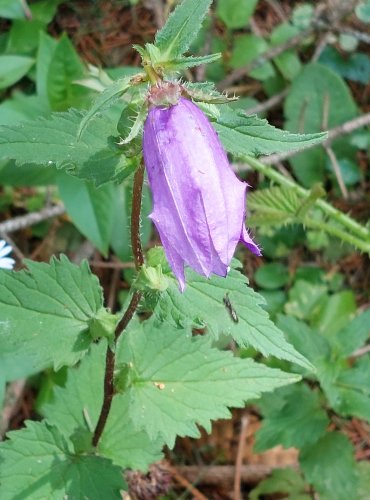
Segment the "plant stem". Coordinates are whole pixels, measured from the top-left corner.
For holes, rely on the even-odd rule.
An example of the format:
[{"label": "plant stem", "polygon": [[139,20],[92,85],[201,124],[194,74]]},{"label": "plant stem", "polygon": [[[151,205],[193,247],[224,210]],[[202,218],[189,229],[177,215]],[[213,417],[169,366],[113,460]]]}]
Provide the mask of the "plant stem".
[{"label": "plant stem", "polygon": [[[330,226],[324,223],[320,223],[322,229],[352,244],[367,253],[370,253],[370,233],[368,229],[360,224],[350,217],[338,210],[328,203],[321,199],[317,199],[315,205],[327,216],[338,223],[344,228]],[[305,197],[309,196],[309,191],[303,188],[289,178],[285,177],[270,166],[262,163],[251,157],[246,156],[242,159],[254,169],[260,172],[280,185],[288,187],[295,190],[300,196]],[[352,234],[348,233],[350,230]]]},{"label": "plant stem", "polygon": [[[108,345],[107,349],[106,358],[104,382],[104,393],[102,406],[98,421],[93,434],[92,443],[93,447],[97,446],[105,427],[109,414],[114,394],[115,347],[120,336],[126,328],[135,313],[140,301],[142,294],[140,291],[134,291],[129,304],[121,319],[116,327],[113,345]],[[132,209],[131,216],[131,241],[135,264],[137,270],[143,265],[144,261],[143,253],[140,238],[140,218],[142,194],[142,189],[144,174],[144,168],[142,164],[136,172],[134,177]]]}]

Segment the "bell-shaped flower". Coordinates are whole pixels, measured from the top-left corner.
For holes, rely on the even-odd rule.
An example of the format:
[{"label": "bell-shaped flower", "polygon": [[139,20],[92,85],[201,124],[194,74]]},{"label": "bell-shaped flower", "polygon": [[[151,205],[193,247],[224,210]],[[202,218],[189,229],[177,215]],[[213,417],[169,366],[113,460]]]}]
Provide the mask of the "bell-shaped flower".
[{"label": "bell-shaped flower", "polygon": [[185,287],[184,265],[188,265],[200,274],[209,277],[212,273],[226,277],[237,243],[242,241],[255,255],[261,255],[260,250],[250,237],[244,225],[246,210],[246,196],[247,184],[238,179],[230,166],[227,156],[215,131],[205,114],[190,100],[180,97],[177,103],[167,106],[152,106],[144,125],[143,146],[143,154],[153,198],[154,208],[151,217],[159,233],[169,264],[178,281],[182,292]]}]

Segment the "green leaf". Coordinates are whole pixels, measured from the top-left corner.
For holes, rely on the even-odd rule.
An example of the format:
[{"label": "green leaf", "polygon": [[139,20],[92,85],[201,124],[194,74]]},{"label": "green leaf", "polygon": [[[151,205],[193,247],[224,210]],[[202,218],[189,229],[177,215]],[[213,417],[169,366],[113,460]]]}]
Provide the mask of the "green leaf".
[{"label": "green leaf", "polygon": [[303,384],[299,384],[289,388],[283,397],[284,401],[283,408],[273,409],[265,414],[262,426],[256,433],[256,438],[255,451],[260,452],[275,446],[281,445],[286,448],[294,447],[301,448],[314,443],[325,434],[329,421],[325,411],[321,407],[320,394],[311,390]]},{"label": "green leaf", "polygon": [[315,317],[311,321],[312,326],[324,335],[330,342],[335,341],[335,337],[338,331],[345,327],[353,318],[354,314],[356,311],[356,301],[354,293],[350,290],[344,290],[328,297],[326,301],[322,303],[322,306]]},{"label": "green leaf", "polygon": [[322,336],[312,329],[305,323],[291,316],[279,315],[278,314],[277,325],[285,334],[288,341],[312,363],[316,368],[320,368],[322,364],[330,357],[331,351],[329,342]]},{"label": "green leaf", "polygon": [[[276,65],[286,80],[292,80],[296,78],[302,67],[300,60],[296,53],[296,50],[292,49],[285,51],[273,59]],[[299,34],[300,30],[288,22],[284,22],[276,27],[271,33],[270,40],[272,46],[278,46],[286,42],[293,37]]]},{"label": "green leaf", "polygon": [[226,150],[236,156],[250,155],[254,156],[267,155],[274,153],[291,151],[301,149],[309,145],[318,144],[327,138],[325,133],[311,134],[306,135],[300,134],[294,134],[274,127],[265,120],[261,119],[256,116],[247,116],[243,110],[232,110],[227,106],[223,106],[219,117],[213,124]]},{"label": "green leaf", "polygon": [[[65,387],[55,386],[53,400],[42,407],[42,412],[50,424],[54,424],[75,442],[79,437],[88,436],[91,442],[92,432],[98,420],[103,398],[103,388],[106,346],[106,342],[102,342],[98,345],[94,345],[77,368],[70,369]],[[111,459],[113,463],[123,468],[139,469],[144,470],[152,463],[161,458],[162,441],[151,442],[145,432],[135,429],[133,423],[128,414],[128,405],[126,400],[117,395],[113,400],[107,423],[98,445],[97,450],[98,455]]]},{"label": "green leaf", "polygon": [[356,15],[362,22],[366,23],[370,23],[370,4],[369,0],[366,0],[357,5],[355,9]]},{"label": "green leaf", "polygon": [[310,494],[306,492],[306,484],[299,472],[289,468],[284,469],[277,469],[273,470],[270,476],[259,483],[257,487],[250,492],[248,498],[251,500],[258,500],[266,495],[273,494],[287,494],[287,497],[293,500],[309,500],[312,498]]},{"label": "green leaf", "polygon": [[228,28],[232,29],[245,28],[250,18],[253,13],[256,6],[258,0],[218,0],[217,5],[216,13],[219,18],[225,23]]},{"label": "green leaf", "polygon": [[357,480],[355,472],[354,450],[347,437],[337,432],[331,432],[327,434],[315,444],[302,450],[300,457],[300,464],[303,471],[308,482],[312,484],[320,495],[320,499],[325,500],[347,500],[350,498],[356,498],[357,484]]},{"label": "green leaf", "polygon": [[370,490],[370,461],[362,461],[357,463],[357,469],[359,480],[358,493],[357,500],[368,500],[368,494]]},{"label": "green leaf", "polygon": [[101,112],[107,109],[117,102],[118,99],[129,89],[131,77],[125,77],[116,81],[102,92],[98,96],[95,100],[92,106],[82,119],[77,132],[77,138],[80,139],[85,130],[88,126],[90,122],[98,112]]},{"label": "green leaf", "polygon": [[23,19],[25,16],[24,5],[22,0],[0,0],[0,17],[11,19]]},{"label": "green leaf", "polygon": [[[247,35],[236,36],[233,45],[233,49],[230,60],[230,66],[233,68],[240,68],[247,65],[256,59],[260,55],[262,55],[269,47],[266,41],[262,37],[252,34],[245,34]],[[267,61],[249,73],[251,77],[263,81],[275,76],[275,71],[271,62]]]},{"label": "green leaf", "polygon": [[97,278],[91,273],[86,260],[79,266],[70,263],[64,255],[58,260],[53,258],[49,264],[26,261],[28,269],[17,272],[0,271],[0,296],[1,310],[0,335],[0,359],[6,375],[6,367],[22,362],[25,366],[19,367],[27,373],[36,372],[48,366],[58,369],[64,365],[73,365],[83,357],[93,339],[89,334],[89,325],[102,307],[102,292]]},{"label": "green leaf", "polygon": [[[223,335],[231,335],[240,346],[252,346],[266,356],[270,355],[293,362],[308,369],[312,368],[305,358],[286,342],[283,334],[273,323],[269,318],[267,312],[260,306],[264,304],[264,299],[247,286],[247,280],[245,276],[235,269],[231,269],[226,278],[213,276],[208,280],[187,268],[186,273],[186,280],[187,286],[184,293],[179,294],[177,282],[173,279],[168,289],[159,296],[158,303],[154,311],[155,316],[162,321],[170,322],[175,325],[185,325],[191,322],[195,328],[206,328],[216,339]],[[236,323],[230,315],[230,311],[225,307],[224,300],[227,293],[238,319]],[[239,266],[238,262],[234,261],[233,266]]]},{"label": "green leaf", "polygon": [[117,144],[118,140],[111,137],[117,134],[116,126],[107,116],[96,118],[80,140],[76,140],[78,127],[84,115],[76,110],[71,110],[66,113],[54,113],[50,119],[40,119],[15,126],[6,126],[0,127],[0,158],[7,159],[15,159],[18,165],[27,163],[67,169],[75,175],[81,178],[94,181],[97,186],[113,180],[121,180],[136,168],[137,158],[127,159]]},{"label": "green leaf", "polygon": [[355,365],[350,368],[340,371],[336,379],[332,381],[332,387],[325,387],[330,390],[331,402],[335,411],[346,417],[356,416],[364,420],[370,421],[370,389],[369,384],[370,356],[368,355],[358,361]]},{"label": "green leaf", "polygon": [[333,340],[339,352],[344,356],[350,356],[357,349],[363,346],[370,336],[370,309],[369,309],[356,316],[353,320],[348,323],[338,332]]},{"label": "green leaf", "polygon": [[343,57],[333,46],[328,46],[322,53],[318,61],[319,62],[332,69],[341,76],[348,79],[359,82],[366,85],[370,82],[370,57],[366,54],[361,52],[357,52],[346,57]]},{"label": "green leaf", "polygon": [[19,55],[0,55],[0,89],[4,89],[12,85],[26,75],[35,62],[33,58],[28,57]]},{"label": "green leaf", "polygon": [[288,267],[280,263],[277,262],[265,264],[258,268],[254,276],[254,278],[258,286],[266,289],[273,290],[281,288],[288,283],[289,279],[289,272]]},{"label": "green leaf", "polygon": [[160,435],[171,448],[174,444],[176,435],[199,437],[198,425],[210,431],[211,419],[230,418],[229,406],[243,407],[246,400],[259,397],[261,393],[299,380],[299,376],[269,368],[250,359],[235,358],[231,352],[221,351],[211,347],[211,337],[207,335],[191,337],[189,329],[181,330],[162,322],[157,328],[152,321],[147,321],[125,332],[119,347],[119,361],[125,363],[128,372],[125,392],[121,397],[129,403],[129,414],[137,428],[144,429],[152,440]]},{"label": "green leaf", "polygon": [[195,38],[201,26],[203,20],[210,6],[212,0],[197,0],[195,3],[194,0],[183,0],[170,15],[165,25],[156,35],[155,42],[155,46],[159,49],[163,56],[163,60],[168,60],[175,59],[185,53]]},{"label": "green leaf", "polygon": [[53,111],[64,111],[71,107],[83,107],[87,102],[88,95],[86,90],[74,82],[84,77],[85,71],[84,66],[79,57],[73,45],[66,35],[64,34],[57,43],[53,52],[53,55],[48,68],[47,83],[47,91],[50,104]]},{"label": "green leaf", "polygon": [[91,455],[75,454],[72,449],[58,429],[43,422],[39,423],[29,421],[26,428],[8,434],[9,439],[0,445],[0,484],[2,500],[50,499],[57,500],[64,498],[83,498],[96,499],[100,498],[121,499],[120,490],[127,489],[120,468],[111,464],[109,460]]},{"label": "green leaf", "polygon": [[306,320],[311,322],[320,312],[324,303],[328,301],[327,288],[323,285],[319,284],[315,285],[306,281],[301,280],[297,280],[294,285],[289,291],[289,301],[286,303],[285,308],[286,313],[295,317]]},{"label": "green leaf", "polygon": [[39,33],[38,48],[36,62],[36,84],[37,94],[46,100],[49,105],[48,90],[48,78],[49,70],[51,63],[53,59],[54,53],[57,46],[57,40],[42,31]]},{"label": "green leaf", "polygon": [[274,186],[270,188],[253,191],[248,194],[248,206],[252,213],[248,220],[249,226],[275,226],[285,224],[292,224],[296,222],[298,211],[301,205],[302,201],[296,191],[290,188]]},{"label": "green leaf", "polygon": [[89,239],[104,255],[107,255],[112,233],[114,220],[115,197],[116,193],[115,186],[111,183],[106,184],[97,188],[92,183],[67,175],[62,175],[57,178],[58,188],[68,214],[79,231]]},{"label": "green leaf", "polygon": [[[286,128],[293,132],[310,133],[319,132],[325,128],[332,128],[354,118],[357,114],[356,105],[348,87],[339,75],[322,64],[312,63],[307,65],[293,82],[288,96],[285,101],[284,110],[286,118]],[[318,148],[300,154],[291,159],[295,175],[306,187],[322,181],[326,162],[326,154],[323,149]],[[345,142],[342,138],[332,143],[335,152],[344,151]]]},{"label": "green leaf", "polygon": [[180,57],[174,60],[169,61],[168,63],[164,63],[164,67],[173,71],[181,71],[185,69],[204,64],[208,64],[218,60],[222,57],[220,53],[215,54],[211,54],[204,56],[192,57],[194,56],[186,57]]}]

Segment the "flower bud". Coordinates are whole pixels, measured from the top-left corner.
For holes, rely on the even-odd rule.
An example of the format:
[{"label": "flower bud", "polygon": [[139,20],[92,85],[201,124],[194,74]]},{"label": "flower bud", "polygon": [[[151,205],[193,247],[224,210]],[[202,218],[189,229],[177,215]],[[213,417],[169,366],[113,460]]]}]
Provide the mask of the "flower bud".
[{"label": "flower bud", "polygon": [[244,225],[245,213],[245,200],[247,184],[239,180],[234,173],[219,139],[207,117],[197,106],[187,99],[180,97],[176,105],[152,107],[144,124],[143,147],[144,160],[153,197],[154,209],[150,216],[157,228],[171,268],[178,280],[181,291],[185,288],[184,264],[188,265],[200,274],[209,277],[212,273],[222,276],[226,275],[237,244],[240,240],[256,255],[262,254],[249,235]]}]

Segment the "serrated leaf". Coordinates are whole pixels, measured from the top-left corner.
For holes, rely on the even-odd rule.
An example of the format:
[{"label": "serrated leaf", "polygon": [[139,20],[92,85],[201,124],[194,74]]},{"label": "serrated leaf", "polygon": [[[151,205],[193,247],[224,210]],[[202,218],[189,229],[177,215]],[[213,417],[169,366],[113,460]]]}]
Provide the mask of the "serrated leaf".
[{"label": "serrated leaf", "polygon": [[84,356],[93,339],[89,334],[89,325],[102,307],[102,291],[97,279],[91,272],[86,261],[79,266],[70,263],[66,257],[62,255],[59,261],[55,257],[47,264],[25,260],[28,269],[17,272],[0,271],[0,299],[1,309],[0,332],[0,362],[6,375],[6,366],[20,363],[27,374],[39,371],[48,366],[54,366],[55,370],[65,365],[73,365]]},{"label": "serrated leaf", "polygon": [[105,255],[107,254],[113,228],[114,218],[115,199],[116,191],[113,183],[108,183],[98,188],[91,183],[68,175],[57,176],[57,181],[59,192],[68,214],[79,231],[84,235]]},{"label": "serrated leaf", "polygon": [[131,127],[129,132],[126,137],[122,139],[119,143],[121,145],[127,144],[129,143],[137,137],[142,129],[148,112],[148,109],[146,105],[143,105],[139,110]]},{"label": "serrated leaf", "polygon": [[254,192],[252,190],[248,195],[248,207],[252,213],[247,222],[252,226],[290,224],[294,223],[297,219],[296,215],[301,205],[301,201],[298,193],[291,188],[274,186],[274,187],[259,190]]},{"label": "serrated leaf", "polygon": [[[50,424],[55,425],[62,430],[65,436],[74,437],[86,434],[92,436],[91,430],[95,428],[99,415],[103,398],[103,388],[105,361],[106,343],[102,342],[98,345],[92,346],[91,350],[78,367],[69,370],[68,378],[64,388],[55,386],[53,401],[43,406],[42,412]],[[97,453],[102,456],[111,459],[113,463],[123,468],[128,468],[145,470],[149,465],[162,457],[161,450],[163,442],[159,440],[151,442],[145,432],[135,429],[133,423],[128,414],[128,406],[125,400],[115,395],[106,426],[97,447]]]},{"label": "serrated leaf", "polygon": [[44,422],[38,423],[29,421],[26,428],[8,434],[9,439],[0,445],[0,487],[2,500],[44,499],[57,500],[68,498],[83,498],[96,499],[100,498],[121,499],[120,490],[126,489],[121,470],[107,459],[91,455],[80,455],[74,454],[73,449],[56,427],[50,426]]},{"label": "serrated leaf", "polygon": [[284,469],[277,469],[273,470],[270,476],[259,483],[257,487],[252,490],[249,494],[249,500],[258,500],[267,494],[288,494],[291,500],[309,500],[312,498],[310,494],[306,492],[306,484],[298,471],[288,468]]},{"label": "serrated leaf", "polygon": [[176,435],[199,437],[198,425],[210,430],[211,420],[231,417],[227,406],[243,407],[246,400],[260,396],[262,392],[270,391],[277,387],[297,381],[299,376],[269,368],[250,359],[235,358],[232,353],[211,348],[211,336],[201,336],[191,337],[190,330],[177,329],[163,322],[158,328],[149,320],[129,331],[123,336],[119,349],[119,360],[127,365],[129,371],[128,386],[122,398],[129,402],[129,414],[136,426],[145,430],[151,439],[161,436],[171,448],[174,444]]},{"label": "serrated leaf", "polygon": [[187,57],[183,57],[172,60],[164,65],[166,69],[170,69],[174,71],[179,71],[196,66],[204,64],[208,64],[220,59],[221,55],[219,52],[215,54],[209,54],[211,55],[192,57],[194,56]]},{"label": "serrated leaf", "polygon": [[233,110],[223,107],[219,117],[213,124],[226,150],[236,156],[250,155],[258,157],[259,156],[302,149],[313,144],[318,144],[327,138],[327,133],[305,134],[293,134],[284,130],[278,129],[269,124],[267,120],[261,119],[254,115],[249,117],[243,110]]},{"label": "serrated leaf", "polygon": [[85,130],[88,126],[90,122],[98,112],[102,112],[110,107],[129,89],[131,77],[125,77],[116,81],[102,92],[98,96],[92,106],[82,119],[77,131],[77,139],[80,139]]},{"label": "serrated leaf", "polygon": [[329,432],[315,444],[302,450],[300,457],[300,464],[303,471],[308,482],[314,485],[322,500],[347,500],[350,498],[356,498],[357,486],[357,481],[355,470],[354,449],[347,437],[337,432]]},{"label": "serrated leaf", "polygon": [[320,395],[302,384],[291,387],[283,396],[284,402],[282,408],[273,409],[264,415],[264,419],[262,423],[262,427],[257,431],[255,449],[258,452],[280,445],[286,448],[294,447],[301,448],[314,443],[325,434],[329,421],[325,411],[321,407]]},{"label": "serrated leaf", "polygon": [[125,157],[114,138],[117,133],[116,125],[110,121],[108,116],[96,118],[86,131],[81,139],[77,141],[77,131],[84,114],[74,110],[63,113],[54,113],[50,119],[40,119],[15,126],[0,126],[0,158],[16,160],[17,164],[34,164],[67,169],[80,178],[94,181],[98,186],[112,180],[121,179],[133,170],[133,163],[136,169],[137,160]]},{"label": "serrated leaf", "polygon": [[343,327],[335,336],[333,341],[343,356],[350,356],[357,349],[363,346],[363,345],[370,336],[370,308],[357,316]]},{"label": "serrated leaf", "polygon": [[192,0],[183,0],[170,15],[164,27],[156,34],[155,45],[165,57],[167,60],[176,58],[185,52],[189,47],[191,43],[195,38],[201,26],[203,20],[210,6],[212,0],[197,0],[197,3]]},{"label": "serrated leaf", "polygon": [[[179,294],[177,283],[173,280],[165,292],[160,294],[154,315],[162,321],[170,322],[175,325],[186,325],[190,320],[194,327],[202,328],[206,327],[216,340],[220,335],[231,335],[240,346],[252,346],[266,356],[270,355],[293,362],[308,369],[312,369],[312,365],[286,341],[283,334],[273,323],[269,318],[267,313],[261,306],[266,302],[263,298],[247,286],[247,280],[244,275],[235,269],[231,269],[226,278],[216,276],[206,279],[187,268],[186,273],[186,280],[187,286],[184,293]],[[225,294],[227,294],[238,318],[236,323],[224,303]],[[233,266],[238,267],[238,262],[234,261]]]}]

